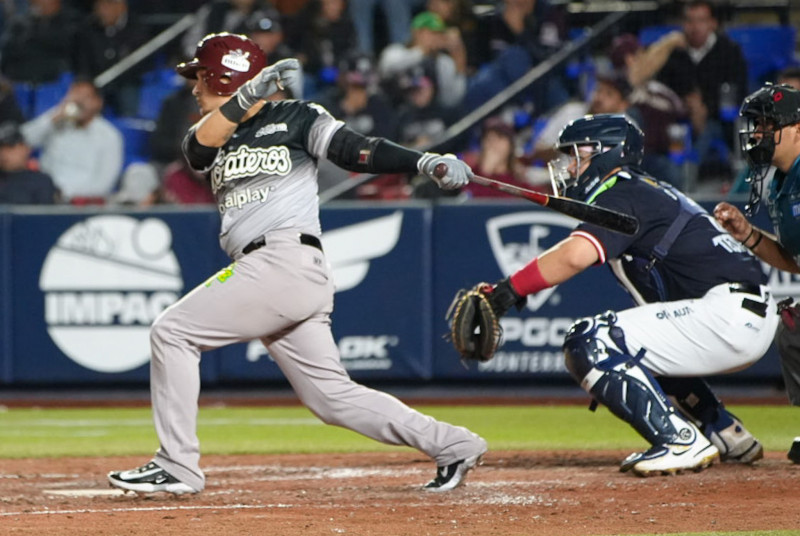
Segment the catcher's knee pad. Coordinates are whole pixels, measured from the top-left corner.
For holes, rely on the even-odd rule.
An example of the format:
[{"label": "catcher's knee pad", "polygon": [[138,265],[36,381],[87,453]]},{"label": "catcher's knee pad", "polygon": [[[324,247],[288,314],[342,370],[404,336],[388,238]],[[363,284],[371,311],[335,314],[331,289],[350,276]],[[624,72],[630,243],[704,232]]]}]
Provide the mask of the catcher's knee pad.
[{"label": "catcher's knee pad", "polygon": [[568,331],[563,348],[567,368],[575,380],[598,401],[606,405],[613,414],[627,422],[652,444],[660,444],[693,440],[693,433],[688,423],[676,413],[652,375],[638,364],[640,356],[632,356],[628,351],[621,328],[615,325],[616,316],[612,311],[593,317],[579,320]]}]

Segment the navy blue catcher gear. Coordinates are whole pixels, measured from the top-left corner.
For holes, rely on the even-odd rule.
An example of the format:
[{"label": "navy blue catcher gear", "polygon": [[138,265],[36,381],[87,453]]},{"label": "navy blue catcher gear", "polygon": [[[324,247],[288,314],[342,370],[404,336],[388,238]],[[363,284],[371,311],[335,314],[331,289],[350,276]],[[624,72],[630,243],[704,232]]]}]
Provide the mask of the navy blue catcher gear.
[{"label": "navy blue catcher gear", "polygon": [[[597,401],[607,406],[612,413],[627,422],[652,445],[679,444],[688,444],[694,441],[695,435],[690,425],[678,414],[666,398],[658,383],[647,370],[639,365],[642,355],[632,356],[628,351],[623,331],[616,323],[616,314],[610,311],[593,317],[582,319],[573,324],[566,335],[563,347],[566,367],[574,379]],[[638,462],[640,458],[631,458],[622,469],[627,470]]]},{"label": "navy blue catcher gear", "polygon": [[749,216],[757,211],[761,198],[762,184],[768,173],[777,144],[781,143],[781,136],[776,140],[775,133],[787,126],[800,122],[800,91],[788,85],[776,85],[768,84],[746,97],[740,109],[740,116],[746,121],[739,133],[739,138],[741,149],[750,168],[750,174],[747,179],[751,187],[750,197],[745,211]]},{"label": "navy blue catcher gear", "polygon": [[583,201],[587,200],[600,184],[615,168],[623,166],[637,166],[641,163],[644,153],[644,135],[641,129],[631,120],[623,114],[598,114],[585,116],[573,121],[564,127],[559,135],[557,147],[561,152],[571,157],[577,158],[577,171],[581,166],[581,153],[590,150],[590,165],[578,176],[569,173],[555,161],[551,162],[550,166],[554,181],[554,187],[560,195]]}]

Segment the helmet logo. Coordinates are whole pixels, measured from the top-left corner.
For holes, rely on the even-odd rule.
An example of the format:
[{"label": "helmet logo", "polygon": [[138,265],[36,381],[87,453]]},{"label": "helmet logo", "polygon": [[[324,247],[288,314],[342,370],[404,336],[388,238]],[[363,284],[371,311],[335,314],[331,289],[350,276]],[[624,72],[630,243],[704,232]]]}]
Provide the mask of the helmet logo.
[{"label": "helmet logo", "polygon": [[783,93],[784,92],[776,92],[773,96],[773,100],[774,102],[778,102],[782,100],[784,96]]},{"label": "helmet logo", "polygon": [[240,72],[248,72],[250,69],[251,63],[249,59],[250,52],[243,52],[240,50],[233,50],[223,56],[220,63],[225,67]]}]

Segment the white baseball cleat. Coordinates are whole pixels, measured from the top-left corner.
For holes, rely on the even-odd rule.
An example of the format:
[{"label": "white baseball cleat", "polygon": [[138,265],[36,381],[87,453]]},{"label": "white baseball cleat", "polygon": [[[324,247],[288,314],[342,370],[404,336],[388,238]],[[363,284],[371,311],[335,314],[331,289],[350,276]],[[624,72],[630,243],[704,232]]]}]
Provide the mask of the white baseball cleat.
[{"label": "white baseball cleat", "polygon": [[715,459],[719,458],[719,450],[704,435],[697,433],[694,441],[688,444],[673,444],[655,445],[645,452],[632,454],[621,463],[620,471],[630,470],[638,476],[671,475],[690,470],[698,472],[712,465]]},{"label": "white baseball cleat", "polygon": [[193,488],[175,478],[153,461],[133,470],[110,472],[107,476],[111,486],[128,491],[140,493],[148,493],[163,492],[172,493],[177,495],[198,493]]}]

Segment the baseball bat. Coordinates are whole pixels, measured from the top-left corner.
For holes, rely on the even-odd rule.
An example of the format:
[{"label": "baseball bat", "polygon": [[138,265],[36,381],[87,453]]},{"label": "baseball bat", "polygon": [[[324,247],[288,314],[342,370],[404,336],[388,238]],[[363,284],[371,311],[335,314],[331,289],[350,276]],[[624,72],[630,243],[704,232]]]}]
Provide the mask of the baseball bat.
[{"label": "baseball bat", "polygon": [[[639,229],[639,220],[633,216],[573,199],[553,196],[519,187],[477,175],[474,175],[470,180],[475,183],[523,198],[539,205],[550,208],[565,215],[627,235],[634,235]],[[448,171],[445,163],[439,163],[434,169],[434,175],[438,178],[444,177]]]}]

